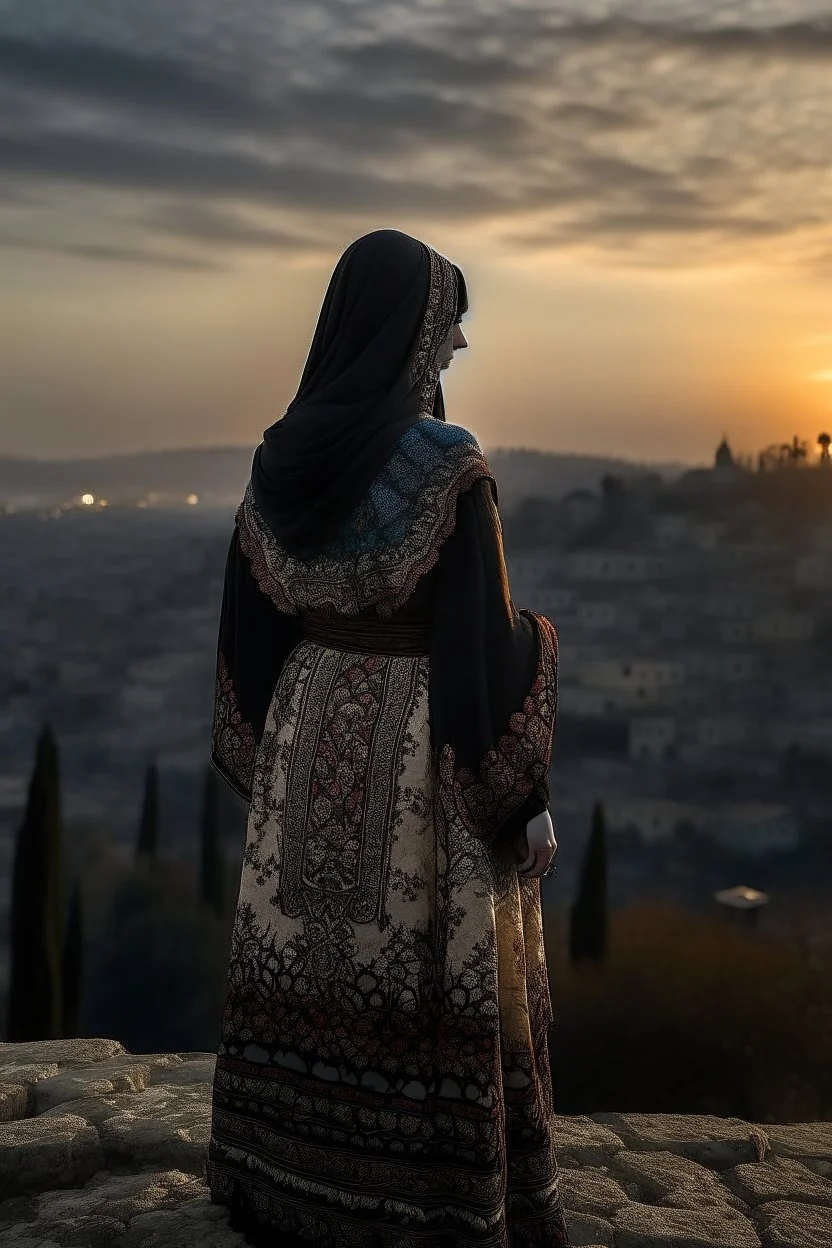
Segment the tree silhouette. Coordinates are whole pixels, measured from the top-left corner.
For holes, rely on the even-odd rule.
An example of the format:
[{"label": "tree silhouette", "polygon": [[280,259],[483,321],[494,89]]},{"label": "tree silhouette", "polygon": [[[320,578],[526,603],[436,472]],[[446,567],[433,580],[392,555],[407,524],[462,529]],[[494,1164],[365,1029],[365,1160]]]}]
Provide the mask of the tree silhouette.
[{"label": "tree silhouette", "polygon": [[219,831],[219,778],[213,766],[209,764],[206,768],[203,789],[200,825],[201,856],[200,861],[200,902],[221,918],[223,911],[223,862]]},{"label": "tree silhouette", "polygon": [[64,939],[61,966],[62,1000],[62,1037],[73,1038],[79,1034],[80,1015],[83,977],[83,938],[82,897],[80,880],[76,879],[70,898],[66,930]]},{"label": "tree silhouette", "polygon": [[146,768],[143,800],[136,853],[136,862],[143,860],[155,863],[158,851],[160,811],[159,784],[158,769],[154,761]]},{"label": "tree silhouette", "polygon": [[581,871],[577,896],[570,913],[570,959],[573,963],[585,959],[601,962],[605,959],[608,945],[608,925],[606,823],[602,803],[596,802],[593,812],[591,832],[585,853]]},{"label": "tree silhouette", "polygon": [[10,982],[8,998],[7,1039],[12,1042],[62,1038],[61,961],[61,939],[63,924],[60,791],[57,742],[48,723],[42,730],[37,743],[35,766],[30,783],[25,813],[16,841],[12,877],[10,936]]}]

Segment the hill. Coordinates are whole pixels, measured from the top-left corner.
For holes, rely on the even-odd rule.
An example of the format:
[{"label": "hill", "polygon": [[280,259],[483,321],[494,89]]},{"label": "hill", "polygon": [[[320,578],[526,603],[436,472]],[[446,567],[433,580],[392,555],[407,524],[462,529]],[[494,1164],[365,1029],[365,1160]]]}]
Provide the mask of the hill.
[{"label": "hill", "polygon": [[[230,447],[226,448],[194,448],[69,460],[47,460],[0,457],[0,502],[53,505],[88,492],[112,502],[127,502],[154,492],[161,498],[181,498],[195,492],[205,504],[229,505],[240,498],[249,474],[254,447]],[[575,488],[596,488],[606,472],[628,477],[651,470],[670,477],[684,470],[685,464],[640,464],[618,459],[509,448],[485,449],[497,478],[502,506],[510,506],[525,494],[557,498]]]}]

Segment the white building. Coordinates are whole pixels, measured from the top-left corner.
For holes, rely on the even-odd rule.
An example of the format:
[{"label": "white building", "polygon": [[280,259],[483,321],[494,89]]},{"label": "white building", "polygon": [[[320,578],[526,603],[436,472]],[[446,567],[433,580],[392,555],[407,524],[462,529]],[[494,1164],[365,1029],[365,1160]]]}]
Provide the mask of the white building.
[{"label": "white building", "polygon": [[577,489],[566,495],[562,502],[563,511],[566,515],[568,524],[575,529],[586,527],[599,519],[602,509],[602,500],[599,495],[585,489]]},{"label": "white building", "polygon": [[556,567],[554,556],[548,552],[530,551],[531,552],[519,551],[505,555],[512,593],[526,592],[541,585],[546,579],[551,577]]},{"label": "white building", "polygon": [[612,630],[628,632],[636,629],[638,622],[638,612],[625,604],[607,600],[585,600],[577,604],[577,622],[580,627],[587,629]]},{"label": "white building", "polygon": [[654,843],[671,838],[680,825],[690,825],[698,829],[704,828],[706,820],[700,808],[689,804],[667,800],[635,797],[609,798],[604,806],[610,832],[636,830],[646,843]]},{"label": "white building", "polygon": [[748,855],[761,855],[773,852],[787,852],[796,849],[799,843],[799,827],[796,819],[787,807],[765,802],[750,802],[729,805],[709,815],[707,831],[714,840],[729,850]]},{"label": "white building", "polygon": [[683,683],[686,671],[682,663],[671,660],[642,658],[644,659],[620,660],[604,659],[587,661],[579,666],[580,682],[588,687],[634,694],[638,698],[659,691],[663,692]]},{"label": "white building", "polygon": [[629,720],[629,757],[634,760],[664,760],[672,756],[677,740],[677,725],[674,717],[662,716],[646,716]]},{"label": "white building", "polygon": [[794,570],[794,584],[799,588],[804,588],[831,591],[832,587],[832,553],[818,552],[802,555],[796,562]]},{"label": "white building", "polygon": [[728,526],[723,522],[713,521],[711,522],[701,522],[694,525],[691,534],[693,545],[702,550],[713,550],[717,548],[723,539]]},{"label": "white building", "polygon": [[781,609],[764,613],[754,621],[754,635],[759,641],[797,643],[806,642],[814,635],[815,623],[811,616],[803,612]]},{"label": "white building", "polygon": [[574,552],[567,557],[565,565],[573,579],[597,582],[626,582],[635,583],[665,576],[677,569],[677,559],[663,555],[654,555],[615,550],[611,551],[584,550]]},{"label": "white building", "polygon": [[720,715],[716,716],[704,716],[694,720],[691,726],[692,741],[695,745],[709,750],[740,747],[747,743],[750,737],[750,726],[747,720],[740,716],[730,715]]},{"label": "white building", "polygon": [[653,523],[653,528],[656,544],[663,549],[672,549],[684,544],[690,533],[690,521],[685,514],[675,513],[656,516]]},{"label": "white building", "polygon": [[729,645],[746,645],[753,642],[757,637],[754,621],[750,619],[722,619],[719,623],[718,633],[721,641]]}]

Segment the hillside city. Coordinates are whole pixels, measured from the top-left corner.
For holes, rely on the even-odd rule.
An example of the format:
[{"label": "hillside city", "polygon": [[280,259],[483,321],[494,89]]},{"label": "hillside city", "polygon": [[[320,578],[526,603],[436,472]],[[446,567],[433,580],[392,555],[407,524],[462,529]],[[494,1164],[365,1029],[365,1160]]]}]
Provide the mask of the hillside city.
[{"label": "hillside city", "polygon": [[[521,499],[503,517],[513,601],[547,614],[558,626],[561,656],[560,709],[551,781],[561,872],[544,887],[570,900],[595,801],[603,800],[611,839],[610,897],[614,906],[643,895],[673,896],[695,906],[712,905],[714,889],[744,884],[797,897],[829,890],[832,811],[832,484],[828,445],[821,439],[821,458],[811,461],[796,440],[750,464],[722,442],[711,466],[667,478],[655,473],[603,477],[595,488]],[[4,508],[1,515],[3,584],[0,625],[6,662],[0,674],[0,930],[5,938],[12,855],[40,728],[48,719],[58,736],[67,837],[77,847],[96,837],[114,840],[128,856],[135,838],[144,769],[154,759],[161,774],[163,851],[189,859],[196,851],[197,812],[213,704],[214,661],[224,562],[234,509],[203,506],[194,493],[177,508],[108,506],[93,494],[50,508]],[[225,795],[229,845],[238,853],[246,817],[241,802]]]}]

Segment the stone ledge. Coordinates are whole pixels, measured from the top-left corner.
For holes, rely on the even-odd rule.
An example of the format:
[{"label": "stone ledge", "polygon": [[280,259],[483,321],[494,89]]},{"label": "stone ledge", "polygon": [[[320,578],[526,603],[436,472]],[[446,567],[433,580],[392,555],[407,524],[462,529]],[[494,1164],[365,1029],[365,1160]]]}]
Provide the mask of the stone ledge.
[{"label": "stone ledge", "polygon": [[[0,1045],[0,1243],[14,1248],[243,1248],[244,1237],[230,1229],[225,1208],[211,1204],[204,1177],[215,1053],[130,1054],[118,1041],[97,1038]],[[764,1125],[711,1116],[601,1113],[590,1116],[556,1116],[557,1148],[562,1174],[561,1187],[574,1248],[830,1248],[832,1244],[832,1123]]]}]

